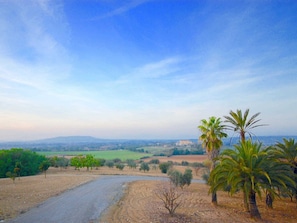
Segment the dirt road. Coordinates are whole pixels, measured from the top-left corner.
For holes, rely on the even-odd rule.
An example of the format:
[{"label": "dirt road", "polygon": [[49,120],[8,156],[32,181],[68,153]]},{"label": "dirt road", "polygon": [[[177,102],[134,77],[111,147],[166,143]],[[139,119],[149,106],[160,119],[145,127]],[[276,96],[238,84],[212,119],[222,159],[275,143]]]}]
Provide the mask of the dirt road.
[{"label": "dirt road", "polygon": [[7,221],[13,223],[37,223],[41,222],[46,223],[67,223],[88,223],[97,222],[104,210],[119,200],[127,183],[136,180],[161,180],[167,178],[156,177],[134,176],[120,176],[103,176],[96,180],[78,187],[72,190],[70,190],[58,196],[50,198],[45,202],[12,220]]}]

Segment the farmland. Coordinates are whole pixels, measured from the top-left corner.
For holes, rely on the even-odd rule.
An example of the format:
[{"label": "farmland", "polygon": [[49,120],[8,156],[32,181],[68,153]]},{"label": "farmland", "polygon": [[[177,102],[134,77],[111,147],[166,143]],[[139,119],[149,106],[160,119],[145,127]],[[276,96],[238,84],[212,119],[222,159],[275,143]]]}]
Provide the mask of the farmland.
[{"label": "farmland", "polygon": [[39,154],[47,156],[45,157],[58,156],[65,156],[67,157],[81,155],[92,155],[96,158],[106,159],[107,160],[111,160],[117,158],[121,159],[123,161],[130,159],[137,160],[143,157],[149,157],[153,155],[154,154],[146,153],[141,153],[125,150],[108,150],[106,151],[57,151],[36,152]]}]

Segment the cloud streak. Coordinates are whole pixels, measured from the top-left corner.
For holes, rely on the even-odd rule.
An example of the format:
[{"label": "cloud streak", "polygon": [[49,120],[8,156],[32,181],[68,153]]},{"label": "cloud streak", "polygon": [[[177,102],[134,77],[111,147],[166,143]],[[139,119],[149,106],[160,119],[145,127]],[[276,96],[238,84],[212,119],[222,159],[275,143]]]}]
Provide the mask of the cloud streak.
[{"label": "cloud streak", "polygon": [[120,6],[113,10],[104,14],[93,18],[92,20],[99,20],[116,16],[123,14],[137,7],[146,3],[154,1],[155,0],[131,0],[128,2],[124,2],[124,5]]}]

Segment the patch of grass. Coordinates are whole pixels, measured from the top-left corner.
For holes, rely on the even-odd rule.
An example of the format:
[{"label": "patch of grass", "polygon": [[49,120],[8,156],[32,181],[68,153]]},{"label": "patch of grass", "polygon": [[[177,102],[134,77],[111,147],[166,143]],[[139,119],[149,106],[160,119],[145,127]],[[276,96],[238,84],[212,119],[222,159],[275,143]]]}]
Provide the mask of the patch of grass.
[{"label": "patch of grass", "polygon": [[63,151],[53,152],[55,151],[47,152],[36,152],[39,154],[47,156],[47,157],[52,156],[68,156],[87,155],[92,155],[96,158],[100,158],[108,160],[111,160],[117,158],[122,159],[120,160],[125,161],[128,159],[137,160],[144,156],[151,156],[154,154],[146,153],[139,153],[126,150],[108,150],[106,151]]},{"label": "patch of grass", "polygon": [[140,147],[137,149],[143,149],[144,151],[148,151],[149,153],[156,154],[165,153],[169,151],[169,150],[173,148],[174,147],[170,147],[156,146],[148,146],[146,147]]}]

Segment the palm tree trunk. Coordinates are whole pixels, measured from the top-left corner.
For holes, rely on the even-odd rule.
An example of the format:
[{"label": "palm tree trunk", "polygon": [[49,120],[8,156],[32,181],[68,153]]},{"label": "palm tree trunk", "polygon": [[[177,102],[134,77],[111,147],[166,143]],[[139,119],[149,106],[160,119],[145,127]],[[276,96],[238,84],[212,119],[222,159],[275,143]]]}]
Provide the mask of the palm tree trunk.
[{"label": "palm tree trunk", "polygon": [[[215,190],[213,193],[212,191],[212,200],[211,201],[213,205],[217,206],[217,202],[218,204],[217,199],[217,194]],[[212,164],[211,162],[210,173],[215,167],[215,161],[213,157],[212,158],[211,160]],[[211,153],[214,154],[214,153],[215,152]]]},{"label": "palm tree trunk", "polygon": [[250,210],[250,214],[251,218],[257,219],[261,219],[261,216],[256,203],[256,195],[255,191],[251,190],[249,194],[249,198]]},{"label": "palm tree trunk", "polygon": [[247,193],[244,189],[243,191],[244,201],[244,208],[246,212],[249,212],[250,211],[248,199]]},{"label": "palm tree trunk", "polygon": [[212,192],[212,204],[216,206],[217,206],[217,193],[216,192]]},{"label": "palm tree trunk", "polygon": [[273,208],[273,200],[271,194],[268,192],[266,195],[266,206],[271,209]]}]

